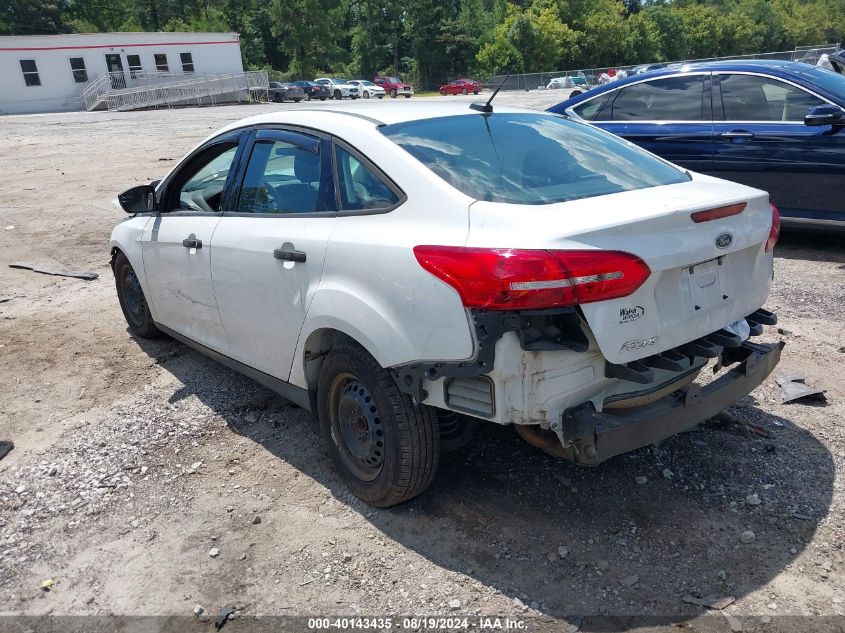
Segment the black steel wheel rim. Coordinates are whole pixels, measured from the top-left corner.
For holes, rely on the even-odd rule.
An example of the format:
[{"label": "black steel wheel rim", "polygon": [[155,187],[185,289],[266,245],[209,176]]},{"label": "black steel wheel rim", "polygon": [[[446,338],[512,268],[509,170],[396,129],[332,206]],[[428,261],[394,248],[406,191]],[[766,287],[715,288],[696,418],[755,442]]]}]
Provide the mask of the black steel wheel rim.
[{"label": "black steel wheel rim", "polygon": [[139,326],[143,320],[143,293],[138,278],[132,269],[127,269],[123,277],[123,295],[124,305],[128,316],[133,325]]},{"label": "black steel wheel rim", "polygon": [[372,395],[364,384],[350,373],[342,373],[332,381],[330,411],[332,427],[332,437],[346,466],[362,481],[372,481],[380,474],[384,461],[384,436],[381,417]]}]

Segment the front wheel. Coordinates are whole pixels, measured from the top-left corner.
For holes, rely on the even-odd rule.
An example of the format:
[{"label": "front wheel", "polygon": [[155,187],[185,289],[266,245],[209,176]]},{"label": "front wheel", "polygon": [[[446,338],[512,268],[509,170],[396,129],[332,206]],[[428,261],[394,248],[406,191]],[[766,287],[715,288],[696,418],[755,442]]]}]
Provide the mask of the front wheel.
[{"label": "front wheel", "polygon": [[467,89],[465,88],[463,88],[461,92],[462,95],[467,95],[468,93]]},{"label": "front wheel", "polygon": [[342,94],[340,90],[335,90],[334,93],[334,99],[337,100],[341,100],[342,98]]},{"label": "front wheel", "polygon": [[441,96],[447,96],[447,91],[445,89],[441,89],[440,92]]},{"label": "front wheel", "polygon": [[306,101],[311,101],[312,98],[310,93],[306,93],[305,98]]},{"label": "front wheel", "polygon": [[377,507],[389,507],[410,499],[422,493],[431,483],[438,465],[440,451],[438,422],[431,408],[413,403],[409,396],[402,394],[390,374],[370,355],[355,344],[349,343],[334,348],[326,358],[320,371],[317,390],[317,404],[320,429],[336,468],[353,493],[368,504]]},{"label": "front wheel", "polygon": [[412,95],[411,94],[407,94],[405,95],[404,95],[406,99],[408,99],[412,97]]},{"label": "front wheel", "polygon": [[391,89],[390,94],[391,98],[395,98],[397,97],[397,93],[396,89]]},{"label": "front wheel", "polygon": [[364,91],[363,94],[363,98],[368,99],[370,98],[370,94],[368,91]]},{"label": "front wheel", "polygon": [[320,101],[324,101],[328,98],[324,97],[319,97]]},{"label": "front wheel", "polygon": [[272,98],[275,103],[281,103],[284,101],[279,93],[274,93]]},{"label": "front wheel", "polygon": [[136,274],[127,257],[121,251],[115,258],[113,268],[118,298],[122,311],[131,331],[141,338],[150,339],[160,337],[161,333],[154,323],[140,283]]}]

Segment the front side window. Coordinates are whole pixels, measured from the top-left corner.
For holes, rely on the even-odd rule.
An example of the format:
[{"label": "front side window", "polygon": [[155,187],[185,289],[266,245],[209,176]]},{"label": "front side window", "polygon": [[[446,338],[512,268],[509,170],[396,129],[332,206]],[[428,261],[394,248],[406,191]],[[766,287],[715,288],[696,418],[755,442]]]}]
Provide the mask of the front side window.
[{"label": "front side window", "polygon": [[70,58],[70,66],[75,83],[84,83],[88,81],[87,71],[85,65],[84,58]]},{"label": "front side window", "polygon": [[216,212],[221,210],[222,194],[238,148],[236,141],[216,145],[205,152],[197,159],[187,166],[187,172],[178,176],[175,182],[179,188],[178,207],[182,209],[206,212]]},{"label": "front side window", "polygon": [[778,122],[795,121],[802,122],[809,109],[815,106],[824,105],[824,101],[793,85],[771,78],[754,75],[730,74],[719,78],[725,121],[759,121]]},{"label": "front side window", "polygon": [[345,210],[371,210],[386,209],[391,207],[399,202],[399,197],[386,183],[382,177],[364,163],[342,147],[335,145],[335,156],[341,208]]},{"label": "front side window", "polygon": [[493,202],[521,204],[548,204],[689,181],[690,177],[684,172],[619,138],[588,125],[552,115],[539,113],[495,113],[488,116],[470,114],[410,121],[381,127],[380,131],[456,189],[475,199]]},{"label": "front side window", "polygon": [[131,78],[135,78],[142,73],[142,69],[141,60],[139,55],[127,55],[127,60]]},{"label": "front side window", "polygon": [[237,209],[241,213],[298,213],[313,212],[318,210],[321,170],[319,154],[287,141],[264,139],[255,142],[245,174]]},{"label": "front side window", "polygon": [[35,60],[20,60],[20,65],[26,86],[30,87],[39,86],[41,85],[40,78]]},{"label": "front side window", "polygon": [[[620,89],[611,106],[609,113],[612,121],[694,121],[709,120],[710,116],[705,116],[703,107],[704,75],[699,75],[666,78],[634,84]],[[599,116],[598,120],[606,120]]]},{"label": "front side window", "polygon": [[166,54],[154,54],[154,59],[157,71],[160,72],[168,72],[169,68]]},{"label": "front side window", "polygon": [[194,66],[192,57],[192,53],[187,52],[185,53],[180,53],[180,59],[182,67],[183,73],[194,73]]}]

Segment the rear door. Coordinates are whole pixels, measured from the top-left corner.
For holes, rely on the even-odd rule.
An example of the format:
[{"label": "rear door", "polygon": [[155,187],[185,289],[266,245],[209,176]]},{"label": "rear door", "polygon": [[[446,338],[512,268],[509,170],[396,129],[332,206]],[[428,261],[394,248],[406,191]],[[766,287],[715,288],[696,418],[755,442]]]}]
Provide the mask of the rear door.
[{"label": "rear door", "polygon": [[214,140],[190,157],[164,184],[160,204],[162,210],[146,226],[141,236],[144,268],[156,322],[216,351],[226,354],[228,343],[220,318],[211,279],[212,238],[226,204],[226,195],[234,176],[233,168],[242,134],[232,133]]},{"label": "rear door", "polygon": [[287,381],[300,330],[308,307],[321,278],[327,242],[337,222],[330,144],[326,138],[291,129],[261,129],[253,132],[245,153],[244,168],[232,195],[231,212],[224,213],[213,239],[214,256],[211,262],[214,290],[224,327],[230,341],[229,356],[274,377]]},{"label": "rear door", "polygon": [[774,204],[779,207],[786,220],[795,216],[819,219],[837,217],[841,219],[845,211],[845,196],[841,196],[845,173],[845,131],[827,126],[805,126],[803,120],[810,107],[827,104],[826,100],[797,85],[777,78],[752,73],[723,73],[714,75],[714,153],[711,174],[768,191]]},{"label": "rear door", "polygon": [[668,160],[695,171],[707,171],[711,166],[712,142],[712,118],[709,72],[651,79],[626,85],[603,100],[600,94],[590,108],[591,100],[575,107],[575,113],[592,121],[598,126],[635,143]]}]

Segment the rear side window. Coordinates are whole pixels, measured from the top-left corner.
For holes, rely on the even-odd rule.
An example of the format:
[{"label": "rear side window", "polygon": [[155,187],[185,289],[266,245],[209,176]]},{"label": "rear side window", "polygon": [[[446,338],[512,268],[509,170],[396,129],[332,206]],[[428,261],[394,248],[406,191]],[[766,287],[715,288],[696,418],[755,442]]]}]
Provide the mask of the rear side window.
[{"label": "rear side window", "polygon": [[303,213],[317,211],[321,176],[320,155],[284,140],[257,140],[253,148],[244,178],[237,209],[241,213]]},{"label": "rear side window", "polygon": [[486,116],[472,114],[418,120],[385,126],[379,129],[389,138],[411,154],[453,187],[473,198],[486,201],[521,204],[546,204],[689,181],[687,174],[626,141],[588,125],[552,115],[539,113],[503,113]]},{"label": "rear side window", "polygon": [[802,121],[810,108],[819,105],[825,105],[824,101],[795,86],[770,78],[752,75],[733,74],[720,76],[720,87],[726,121]]},{"label": "rear side window", "polygon": [[383,178],[361,160],[340,146],[335,146],[335,155],[340,201],[342,210],[370,210],[387,209],[398,203],[400,198],[387,184]]},{"label": "rear side window", "polygon": [[602,114],[606,112],[609,116],[610,109],[605,107],[612,98],[616,96],[616,92],[609,91],[605,93],[575,106],[573,110],[577,115],[583,119],[591,121],[602,120],[606,120],[610,117]]},{"label": "rear side window", "polygon": [[634,84],[620,89],[612,104],[612,121],[694,121],[709,120],[709,116],[704,116],[703,102],[704,82],[704,75],[695,75],[664,78]]}]

